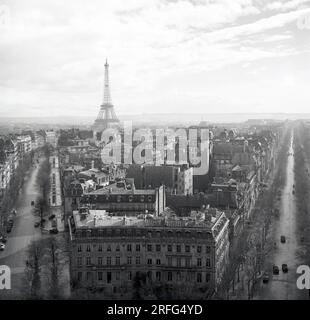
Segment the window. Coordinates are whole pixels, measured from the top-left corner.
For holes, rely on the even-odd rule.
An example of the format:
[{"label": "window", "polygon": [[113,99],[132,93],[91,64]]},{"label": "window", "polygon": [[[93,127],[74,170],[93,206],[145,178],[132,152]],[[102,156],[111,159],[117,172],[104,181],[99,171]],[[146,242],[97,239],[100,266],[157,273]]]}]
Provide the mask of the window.
[{"label": "window", "polygon": [[157,271],[156,274],[156,279],[157,281],[161,281],[161,272]]},{"label": "window", "polygon": [[172,281],[172,272],[168,272],[168,281]]},{"label": "window", "polygon": [[120,280],[120,272],[116,272],[115,274],[115,278],[116,280]]},{"label": "window", "polygon": [[201,258],[197,258],[197,266],[200,267],[201,267],[202,263],[202,262]]},{"label": "window", "polygon": [[127,264],[130,265],[132,264],[132,257],[127,257]]},{"label": "window", "polygon": [[140,256],[136,257],[136,264],[139,265],[140,265],[140,257],[138,257]]},{"label": "window", "polygon": [[132,273],[130,270],[128,273],[128,279],[129,281],[132,280]]},{"label": "window", "polygon": [[202,282],[202,277],[201,273],[197,273],[197,282],[200,283]]},{"label": "window", "polygon": [[111,283],[112,276],[111,272],[107,272],[107,283]]},{"label": "window", "polygon": [[152,265],[152,259],[148,259],[147,262],[148,265]]},{"label": "window", "polygon": [[82,266],[82,257],[78,257],[77,260],[77,264],[78,266]]},{"label": "window", "polygon": [[102,257],[98,257],[98,265],[102,265],[103,261]]},{"label": "window", "polygon": [[115,259],[115,263],[116,265],[120,265],[120,257],[116,257]]},{"label": "window", "polygon": [[168,245],[168,252],[172,252],[172,245]]},{"label": "window", "polygon": [[86,277],[87,281],[91,280],[91,272],[87,272]]},{"label": "window", "polygon": [[178,257],[177,260],[177,267],[181,267],[181,258]]},{"label": "window", "polygon": [[132,245],[131,244],[127,244],[127,251],[131,252],[132,250]]},{"label": "window", "polygon": [[82,280],[82,272],[78,272],[77,275],[77,280],[80,281]]},{"label": "window", "polygon": [[120,251],[120,247],[119,244],[117,244],[116,249],[117,253],[118,252]]},{"label": "window", "polygon": [[181,274],[178,270],[177,275],[177,281],[181,281]]},{"label": "window", "polygon": [[103,273],[102,272],[98,272],[98,281],[102,281],[103,279]]},{"label": "window", "polygon": [[189,268],[191,263],[190,264],[191,260],[190,258],[186,258],[185,261],[185,265],[188,269]]},{"label": "window", "polygon": [[90,245],[87,245],[86,250],[88,252],[92,251],[91,250]]},{"label": "window", "polygon": [[208,257],[206,260],[206,267],[210,267],[211,265],[210,260]]},{"label": "window", "polygon": [[187,245],[185,247],[185,252],[189,253],[190,251],[190,247],[191,246]]},{"label": "window", "polygon": [[160,244],[156,244],[156,251],[159,252],[161,251],[161,245]]},{"label": "window", "polygon": [[177,252],[180,253],[181,251],[181,245],[177,245]]},{"label": "window", "polygon": [[152,272],[150,271],[148,271],[147,274],[148,279],[151,280],[152,280]]},{"label": "window", "polygon": [[172,266],[172,257],[168,257],[168,266]]},{"label": "window", "polygon": [[80,244],[77,249],[78,252],[82,252],[82,246]]},{"label": "window", "polygon": [[107,251],[110,252],[111,251],[111,247],[110,243],[107,247]]},{"label": "window", "polygon": [[159,259],[156,260],[156,265],[160,265],[161,264],[161,260]]},{"label": "window", "polygon": [[139,252],[140,250],[140,244],[136,244],[136,251]]},{"label": "window", "polygon": [[206,282],[208,283],[210,280],[210,273],[206,273]]},{"label": "window", "polygon": [[152,250],[152,246],[153,245],[149,244],[147,246],[147,251],[151,252]]},{"label": "window", "polygon": [[86,257],[86,264],[87,266],[91,265],[91,257]]},{"label": "window", "polygon": [[107,265],[109,265],[110,267],[111,263],[111,257],[107,257]]},{"label": "window", "polygon": [[210,246],[206,246],[206,252],[208,255],[211,251],[211,247]]},{"label": "window", "polygon": [[202,248],[199,244],[199,246],[197,246],[197,253],[201,253],[202,252]]},{"label": "window", "polygon": [[102,244],[99,244],[98,248],[98,252],[99,250],[101,253],[102,249]]}]

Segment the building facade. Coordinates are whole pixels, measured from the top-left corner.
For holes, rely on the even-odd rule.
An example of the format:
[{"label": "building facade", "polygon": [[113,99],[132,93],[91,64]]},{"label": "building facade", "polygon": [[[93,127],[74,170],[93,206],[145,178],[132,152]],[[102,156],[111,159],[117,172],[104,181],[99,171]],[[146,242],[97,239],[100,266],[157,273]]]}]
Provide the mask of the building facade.
[{"label": "building facade", "polygon": [[91,210],[83,209],[74,212],[70,224],[71,260],[70,266],[71,280],[74,286],[100,289],[108,296],[119,298],[131,298],[137,277],[144,275],[146,280],[145,286],[164,286],[176,294],[176,290],[191,290],[204,296],[211,295],[220,283],[227,262],[229,251],[228,228],[229,221],[223,212],[208,209],[204,212],[196,212],[186,219],[181,219],[172,214],[167,212],[159,217],[120,217],[112,216],[106,211]]}]

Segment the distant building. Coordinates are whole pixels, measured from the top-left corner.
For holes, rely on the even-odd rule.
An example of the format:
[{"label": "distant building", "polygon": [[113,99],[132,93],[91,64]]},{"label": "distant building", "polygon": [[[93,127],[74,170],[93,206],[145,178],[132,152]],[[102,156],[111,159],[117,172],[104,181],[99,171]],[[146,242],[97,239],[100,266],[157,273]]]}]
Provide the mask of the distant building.
[{"label": "distant building", "polygon": [[148,165],[140,166],[136,164],[129,166],[126,177],[133,178],[135,182],[139,187],[144,188],[155,188],[160,186],[165,185],[167,193],[189,195],[193,194],[193,168],[189,168],[185,166],[161,165],[162,166]]},{"label": "distant building", "polygon": [[202,212],[194,213],[188,218],[178,218],[170,211],[163,212],[161,216],[143,215],[139,217],[114,216],[103,210],[90,210],[82,208],[74,212],[70,224],[70,272],[72,284],[76,287],[83,287],[102,290],[105,296],[131,299],[136,289],[135,280],[142,276],[146,279],[145,285],[157,286],[181,295],[190,292],[196,296],[207,297],[213,294],[221,282],[225,268],[228,262],[229,249],[228,228],[229,222],[224,212],[213,209],[206,209]]},{"label": "distant building", "polygon": [[47,131],[45,132],[46,134],[46,143],[50,145],[55,148],[57,147],[58,140],[57,133],[54,131]]},{"label": "distant building", "polygon": [[153,189],[137,189],[133,186],[127,185],[123,180],[112,185],[90,192],[83,195],[80,201],[82,204],[98,210],[105,210],[119,215],[123,215],[125,214],[135,216],[142,213],[146,213],[158,215],[166,209],[166,201],[165,188],[161,186],[161,187]]},{"label": "distant building", "polygon": [[31,152],[32,148],[32,140],[30,135],[22,135],[24,136],[19,136],[18,135],[17,140],[19,151],[19,156],[22,157],[27,154]]}]

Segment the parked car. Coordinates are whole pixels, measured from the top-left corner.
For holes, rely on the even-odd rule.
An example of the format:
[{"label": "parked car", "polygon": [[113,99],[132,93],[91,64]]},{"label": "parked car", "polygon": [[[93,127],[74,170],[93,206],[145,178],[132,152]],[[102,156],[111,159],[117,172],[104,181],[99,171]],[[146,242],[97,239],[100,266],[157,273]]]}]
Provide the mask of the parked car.
[{"label": "parked car", "polygon": [[279,273],[279,267],[275,265],[273,267],[273,273],[274,275],[278,275]]},{"label": "parked car", "polygon": [[281,243],[285,243],[286,241],[286,237],[283,235],[281,235],[280,239]]},{"label": "parked car", "polygon": [[7,242],[7,238],[6,237],[1,235],[0,238],[0,242],[5,243]]},{"label": "parked car", "polygon": [[53,215],[50,215],[48,219],[51,220],[55,218],[55,214],[51,214]]},{"label": "parked car", "polygon": [[12,229],[12,225],[7,225],[6,232],[9,233],[10,233]]},{"label": "parked car", "polygon": [[57,228],[53,228],[49,230],[49,233],[52,234],[58,234],[58,229]]},{"label": "parked car", "polygon": [[282,270],[285,274],[286,273],[288,272],[288,268],[287,264],[282,264]]},{"label": "parked car", "polygon": [[36,228],[40,226],[40,222],[35,222],[34,227]]},{"label": "parked car", "polygon": [[266,271],[263,275],[263,283],[268,283],[269,281],[269,275]]},{"label": "parked car", "polygon": [[0,251],[3,251],[5,248],[5,244],[1,243],[0,244]]}]

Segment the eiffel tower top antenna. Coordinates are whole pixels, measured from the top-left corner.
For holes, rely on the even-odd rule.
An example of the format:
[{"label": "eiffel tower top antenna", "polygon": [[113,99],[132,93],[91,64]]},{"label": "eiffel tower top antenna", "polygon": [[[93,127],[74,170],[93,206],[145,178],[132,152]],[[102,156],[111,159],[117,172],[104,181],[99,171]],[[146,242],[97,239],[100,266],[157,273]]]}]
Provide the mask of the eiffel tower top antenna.
[{"label": "eiffel tower top antenna", "polygon": [[109,75],[109,65],[106,58],[105,66],[105,70],[104,85],[104,90],[103,105],[112,105],[111,93],[110,92]]}]

